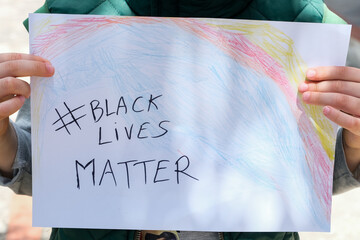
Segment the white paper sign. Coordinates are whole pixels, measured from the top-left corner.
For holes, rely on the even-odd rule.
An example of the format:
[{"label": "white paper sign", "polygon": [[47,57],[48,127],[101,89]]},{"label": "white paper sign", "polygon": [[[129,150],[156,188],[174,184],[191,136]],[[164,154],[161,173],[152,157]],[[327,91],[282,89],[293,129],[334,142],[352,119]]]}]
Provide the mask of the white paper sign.
[{"label": "white paper sign", "polygon": [[30,40],[31,52],[50,60],[56,71],[52,78],[32,78],[33,203],[34,226],[85,228],[220,231],[329,231],[330,217],[334,143],[337,127],[324,118],[320,108],[303,104],[297,90],[298,84],[304,80],[307,67],[322,65],[341,65],[345,63],[350,26],[320,24],[250,21],[222,19],[161,18],[31,14],[30,19]]}]

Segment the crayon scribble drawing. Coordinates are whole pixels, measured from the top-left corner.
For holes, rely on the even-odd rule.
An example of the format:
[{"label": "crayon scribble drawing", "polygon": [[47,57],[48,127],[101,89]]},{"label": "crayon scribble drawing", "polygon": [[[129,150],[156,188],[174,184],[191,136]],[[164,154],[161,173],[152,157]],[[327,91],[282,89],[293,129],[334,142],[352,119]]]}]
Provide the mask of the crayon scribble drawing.
[{"label": "crayon scribble drawing", "polygon": [[[334,144],[337,127],[323,117],[320,108],[303,105],[296,86],[303,80],[307,65],[295,47],[294,40],[270,22],[203,19],[44,15],[30,16],[31,52],[50,60],[56,68],[56,75],[50,79],[32,78],[32,108],[34,224],[43,226],[132,229],[161,229],[216,231],[329,231],[330,221]],[[277,23],[290,26],[284,28],[291,29],[295,26],[288,23]]]}]

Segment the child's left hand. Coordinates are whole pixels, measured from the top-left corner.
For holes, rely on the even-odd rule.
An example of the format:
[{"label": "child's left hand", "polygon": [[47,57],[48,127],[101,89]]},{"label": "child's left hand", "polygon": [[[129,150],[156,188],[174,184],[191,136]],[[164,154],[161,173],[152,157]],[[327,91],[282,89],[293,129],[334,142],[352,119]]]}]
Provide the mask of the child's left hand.
[{"label": "child's left hand", "polygon": [[343,135],[343,143],[349,169],[353,172],[360,165],[360,69],[349,67],[334,67],[320,67],[312,68],[307,71],[307,80],[299,85],[298,89],[303,94],[302,98],[305,103],[324,106],[323,111],[324,115],[331,120],[344,128]]}]

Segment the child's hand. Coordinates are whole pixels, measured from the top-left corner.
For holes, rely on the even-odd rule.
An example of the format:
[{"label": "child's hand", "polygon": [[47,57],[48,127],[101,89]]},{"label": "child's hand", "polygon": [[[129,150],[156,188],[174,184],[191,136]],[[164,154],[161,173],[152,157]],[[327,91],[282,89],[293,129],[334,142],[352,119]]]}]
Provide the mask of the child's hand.
[{"label": "child's hand", "polygon": [[4,125],[9,116],[19,110],[24,103],[26,98],[30,97],[30,87],[28,83],[16,77],[34,76],[51,77],[54,73],[54,69],[48,61],[40,57],[27,54],[7,53],[5,54],[0,54],[0,135],[2,135],[7,128],[7,124]]},{"label": "child's hand", "polygon": [[299,85],[299,91],[303,94],[302,98],[305,103],[324,106],[323,111],[324,115],[331,120],[344,128],[343,137],[345,153],[346,154],[348,166],[351,171],[354,171],[360,163],[360,69],[349,67],[318,67],[307,70],[307,81]]},{"label": "child's hand", "polygon": [[16,77],[34,76],[51,77],[54,73],[54,69],[48,61],[40,57],[26,54],[19,54],[11,53],[9,54],[0,54],[0,175],[9,178],[13,176],[12,166],[14,161],[17,148],[17,140],[15,132],[13,128],[9,127],[9,116],[21,108],[25,101],[30,95],[30,88],[29,84],[22,80]]}]

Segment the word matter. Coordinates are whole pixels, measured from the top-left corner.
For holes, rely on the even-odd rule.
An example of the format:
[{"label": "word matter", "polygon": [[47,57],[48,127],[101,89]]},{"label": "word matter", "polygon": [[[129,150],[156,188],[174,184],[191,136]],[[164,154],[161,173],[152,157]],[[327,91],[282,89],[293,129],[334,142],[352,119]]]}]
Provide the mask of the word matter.
[{"label": "word matter", "polygon": [[[134,160],[122,161],[114,163],[108,159],[107,160],[101,169],[101,175],[97,175],[98,171],[99,165],[94,158],[86,163],[82,163],[75,159],[76,185],[79,190],[83,184],[87,186],[102,186],[106,178],[107,185],[110,181],[114,186],[118,186],[119,179],[121,180],[120,172],[125,173],[122,180],[126,182],[128,190],[132,187],[132,182],[136,180],[131,173],[135,171],[140,173],[136,174],[136,179],[140,177],[141,171],[143,174],[144,184],[148,184],[149,180],[148,172],[150,169],[154,172],[151,178],[153,184],[170,181],[169,166],[176,166],[173,171],[176,178],[176,183],[180,185],[180,179],[184,177],[199,181],[199,179],[189,174],[187,171],[190,165],[190,160],[188,156],[182,155],[172,165],[170,160],[158,160],[154,159],[148,160]],[[113,167],[117,165],[117,169]]]}]

